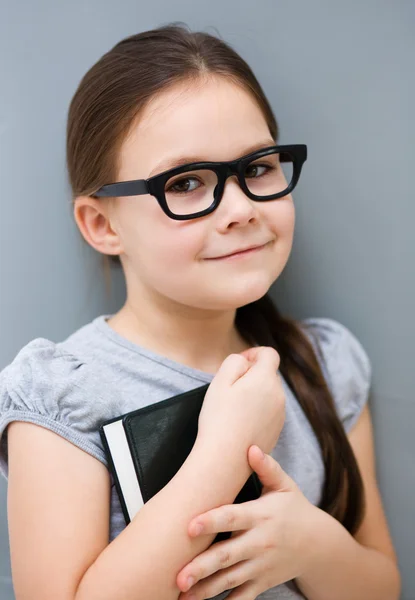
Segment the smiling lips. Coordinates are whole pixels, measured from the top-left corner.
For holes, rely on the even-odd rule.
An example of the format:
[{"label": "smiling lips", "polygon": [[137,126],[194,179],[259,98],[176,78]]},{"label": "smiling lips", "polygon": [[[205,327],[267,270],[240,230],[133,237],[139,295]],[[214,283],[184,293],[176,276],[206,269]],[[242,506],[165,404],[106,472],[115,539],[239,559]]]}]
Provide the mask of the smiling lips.
[{"label": "smiling lips", "polygon": [[268,246],[270,242],[268,242],[264,244],[263,245],[251,247],[247,249],[242,251],[238,251],[234,253],[217,257],[214,257],[207,260],[215,260],[230,259],[239,257],[246,256],[253,254],[261,250],[267,246]]}]

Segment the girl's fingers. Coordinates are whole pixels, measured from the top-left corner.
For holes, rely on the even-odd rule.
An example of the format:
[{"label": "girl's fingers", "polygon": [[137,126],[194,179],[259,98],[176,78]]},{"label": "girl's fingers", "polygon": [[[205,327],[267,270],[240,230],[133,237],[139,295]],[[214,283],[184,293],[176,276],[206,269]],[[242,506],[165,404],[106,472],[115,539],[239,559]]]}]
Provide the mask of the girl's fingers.
[{"label": "girl's fingers", "polygon": [[259,346],[257,347],[253,347],[241,352],[242,353],[238,353],[243,356],[250,362],[252,366],[257,364],[262,366],[264,363],[267,364],[267,362],[272,362],[275,369],[278,369],[280,362],[280,358],[278,353],[273,347],[267,346]]}]

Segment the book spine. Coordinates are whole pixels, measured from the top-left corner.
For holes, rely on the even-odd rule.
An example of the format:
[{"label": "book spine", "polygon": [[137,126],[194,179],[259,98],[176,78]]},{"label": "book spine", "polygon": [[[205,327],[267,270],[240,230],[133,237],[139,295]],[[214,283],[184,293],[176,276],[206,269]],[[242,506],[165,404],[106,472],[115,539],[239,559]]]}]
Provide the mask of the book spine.
[{"label": "book spine", "polygon": [[126,524],[127,526],[131,521],[124,498],[122,490],[113,460],[110,448],[103,427],[99,431],[106,455],[108,460],[109,470],[116,488],[116,489]]}]

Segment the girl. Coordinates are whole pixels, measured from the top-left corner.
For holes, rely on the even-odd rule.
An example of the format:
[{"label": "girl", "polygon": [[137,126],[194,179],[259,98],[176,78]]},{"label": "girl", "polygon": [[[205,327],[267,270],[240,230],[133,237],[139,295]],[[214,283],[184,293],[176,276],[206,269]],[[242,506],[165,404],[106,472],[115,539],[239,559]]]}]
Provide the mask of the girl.
[{"label": "girl", "polygon": [[[27,344],[1,373],[1,472],[8,480],[8,520],[13,581],[17,600],[150,600],[229,599],[393,600],[399,597],[399,570],[376,482],[372,432],[368,404],[371,370],[367,354],[355,336],[342,324],[330,318],[291,319],[280,314],[267,292],[288,261],[293,239],[295,216],[292,194],[307,154],[304,144],[278,145],[279,130],[269,102],[247,63],[226,42],[176,23],[125,38],[98,60],[82,79],[70,105],[67,128],[67,164],[73,195],[75,220],[84,239],[108,260],[115,260],[124,271],[127,293],[125,303],[116,314],[100,315],[58,344],[40,337]],[[199,386],[211,382],[200,417],[197,441],[180,471],[126,526],[97,429],[104,420]],[[237,494],[253,470],[263,483],[262,496],[253,502],[232,504]],[[231,538],[211,544],[219,531],[233,531]]]}]

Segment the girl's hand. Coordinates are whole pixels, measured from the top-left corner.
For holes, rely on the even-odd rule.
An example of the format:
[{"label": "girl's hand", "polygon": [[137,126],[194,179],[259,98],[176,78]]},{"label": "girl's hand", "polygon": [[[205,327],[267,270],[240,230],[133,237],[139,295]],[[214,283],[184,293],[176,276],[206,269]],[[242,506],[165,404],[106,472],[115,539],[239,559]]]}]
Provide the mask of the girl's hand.
[{"label": "girl's hand", "polygon": [[278,370],[280,362],[279,353],[272,347],[264,346],[251,348],[239,354],[231,354],[226,357],[211,382],[207,391],[199,414],[197,438],[200,443],[207,439],[209,445],[212,440],[228,440],[231,430],[233,440],[237,440],[240,447],[249,448],[253,443],[259,446],[266,452],[270,452],[277,442],[285,421],[285,393]]},{"label": "girl's hand", "polygon": [[[319,509],[308,501],[296,484],[269,454],[264,455],[258,446],[250,446],[248,453],[248,459],[251,467],[257,474],[263,485],[261,497],[253,501],[217,507],[192,519],[188,530],[190,536],[196,536],[198,522],[204,527],[200,535],[214,534],[227,531],[233,531],[231,538],[214,544],[187,564],[178,574],[176,581],[181,591],[178,600],[200,600],[210,598],[232,588],[236,588],[226,597],[230,600],[254,600],[263,591],[300,576],[308,567],[318,533]],[[194,582],[187,583],[190,576]]]}]

